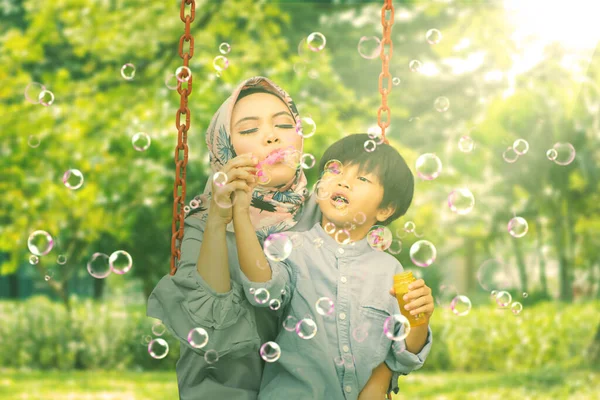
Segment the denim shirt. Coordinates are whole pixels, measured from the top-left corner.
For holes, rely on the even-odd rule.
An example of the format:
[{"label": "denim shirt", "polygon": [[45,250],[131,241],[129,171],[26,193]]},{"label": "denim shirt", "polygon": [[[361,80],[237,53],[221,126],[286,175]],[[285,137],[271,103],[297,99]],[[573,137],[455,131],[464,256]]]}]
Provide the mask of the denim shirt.
[{"label": "denim shirt", "polygon": [[[398,377],[421,367],[430,351],[432,342],[432,333],[430,327],[425,345],[417,355],[407,351],[405,341],[392,341],[384,333],[384,322],[389,316],[401,313],[397,300],[389,294],[394,275],[403,271],[401,264],[390,254],[372,249],[365,238],[352,244],[341,245],[324,231],[319,222],[308,231],[300,233],[282,233],[289,236],[295,235],[293,249],[288,257],[281,261],[268,260],[272,270],[272,280],[263,283],[252,282],[242,273],[244,292],[250,304],[256,307],[270,307],[272,299],[278,299],[283,310],[282,321],[290,316],[292,322],[300,321],[300,331],[305,337],[312,324],[316,325],[316,334],[310,339],[303,338],[294,330],[281,329],[275,341],[281,349],[281,356],[274,362],[266,362],[258,400],[280,399],[283,391],[288,399],[356,399],[370,377],[373,369],[383,362],[393,371],[392,388],[397,387]],[[317,312],[315,303],[324,296],[333,302],[333,309],[326,307]],[[283,251],[282,242],[273,243],[276,251]],[[270,300],[265,300],[263,288],[268,292]]]}]

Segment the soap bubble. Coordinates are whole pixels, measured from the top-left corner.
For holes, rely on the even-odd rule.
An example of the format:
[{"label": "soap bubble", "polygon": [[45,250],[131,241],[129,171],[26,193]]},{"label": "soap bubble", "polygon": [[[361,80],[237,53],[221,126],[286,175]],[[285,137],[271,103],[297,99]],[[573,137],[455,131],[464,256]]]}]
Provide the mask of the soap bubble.
[{"label": "soap bubble", "polygon": [[528,231],[528,223],[524,218],[520,217],[514,217],[509,221],[508,226],[508,231],[510,235],[516,238],[520,238],[526,235]]},{"label": "soap bubble", "polygon": [[260,349],[260,355],[263,360],[271,363],[276,361],[280,358],[281,354],[281,348],[276,342],[270,341],[263,344]]},{"label": "soap bubble", "polygon": [[441,40],[442,39],[442,35],[440,31],[436,29],[431,29],[427,31],[426,35],[426,39],[428,43],[434,45],[434,44],[438,44]]},{"label": "soap bubble", "polygon": [[526,140],[522,139],[518,139],[516,140],[515,140],[512,147],[516,154],[519,155],[523,155],[527,153],[529,149],[529,144]]},{"label": "soap bubble", "polygon": [[574,146],[568,142],[562,143],[558,142],[553,147],[553,151],[554,149],[557,155],[551,159],[558,165],[564,166],[570,164],[574,160],[576,156],[576,152]]},{"label": "soap bubble", "polygon": [[434,245],[430,242],[426,240],[419,240],[412,245],[410,249],[410,258],[414,264],[420,267],[428,267],[432,265],[435,260],[437,255],[437,251]]},{"label": "soap bubble", "polygon": [[421,179],[428,180],[433,180],[437,178],[440,174],[442,169],[442,164],[439,158],[435,154],[431,153],[425,153],[418,157],[416,161],[416,170],[418,175]]},{"label": "soap bubble", "polygon": [[314,320],[310,318],[302,318],[296,325],[296,332],[300,338],[307,340],[312,338],[316,335],[317,331],[317,326]]},{"label": "soap bubble", "polygon": [[267,258],[273,261],[279,262],[287,259],[290,255],[293,249],[293,244],[290,238],[286,234],[282,233],[275,233],[268,236],[263,245],[264,252]]},{"label": "soap bubble", "polygon": [[151,340],[148,344],[148,351],[151,357],[155,359],[161,359],[165,358],[168,354],[169,350],[169,345],[165,340],[161,338]]},{"label": "soap bubble", "polygon": [[465,215],[472,211],[474,207],[475,200],[473,195],[468,188],[460,188],[452,191],[448,197],[448,203],[450,210],[456,213],[461,215]]},{"label": "soap bubble", "polygon": [[450,102],[448,98],[443,96],[439,96],[441,97],[436,98],[434,102],[434,108],[439,112],[444,112],[448,110],[450,106]]},{"label": "soap bubble", "polygon": [[324,35],[322,33],[318,32],[313,32],[308,36],[307,41],[307,45],[311,50],[316,52],[324,49],[326,45],[326,39]]},{"label": "soap bubble", "polygon": [[508,163],[512,163],[516,162],[519,157],[518,153],[512,148],[514,147],[508,147],[503,153],[503,159]]},{"label": "soap bubble", "polygon": [[358,51],[361,56],[366,59],[374,59],[380,56],[381,48],[381,40],[377,37],[373,36],[369,37],[364,36],[360,38],[358,45]]},{"label": "soap bubble", "polygon": [[474,147],[474,143],[473,139],[469,136],[467,135],[463,135],[459,140],[458,147],[461,152],[470,152],[472,151]]},{"label": "soap bubble", "polygon": [[48,254],[52,249],[54,245],[54,241],[52,237],[48,232],[41,230],[36,230],[29,235],[27,245],[29,250],[33,255],[38,256],[43,256]]},{"label": "soap bubble", "polygon": [[204,347],[208,343],[209,337],[207,331],[203,328],[198,327],[191,330],[190,331],[187,337],[188,343],[194,348],[199,349]]},{"label": "soap bubble", "polygon": [[410,322],[404,315],[400,314],[394,314],[394,315],[387,317],[384,323],[383,329],[385,334],[388,339],[395,341],[403,341],[409,334],[411,330]]},{"label": "soap bubble", "polygon": [[454,314],[458,316],[464,316],[468,315],[469,311],[470,311],[472,306],[471,301],[468,297],[463,295],[459,295],[454,298],[451,303],[450,307]]}]

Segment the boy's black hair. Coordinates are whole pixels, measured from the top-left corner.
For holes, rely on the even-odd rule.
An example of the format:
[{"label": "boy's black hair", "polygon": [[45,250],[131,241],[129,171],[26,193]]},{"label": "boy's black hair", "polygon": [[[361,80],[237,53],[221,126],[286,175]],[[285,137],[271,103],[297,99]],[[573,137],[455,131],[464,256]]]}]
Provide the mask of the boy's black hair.
[{"label": "boy's black hair", "polygon": [[350,134],[331,145],[325,152],[320,160],[319,173],[322,177],[325,164],[331,160],[337,160],[346,165],[357,165],[360,172],[373,173],[378,179],[385,191],[379,208],[386,208],[391,205],[396,208],[394,214],[378,225],[388,225],[405,214],[411,204],[414,192],[414,177],[406,162],[396,149],[385,143],[377,145],[374,151],[368,153],[364,147],[365,142],[372,139],[366,134]]}]

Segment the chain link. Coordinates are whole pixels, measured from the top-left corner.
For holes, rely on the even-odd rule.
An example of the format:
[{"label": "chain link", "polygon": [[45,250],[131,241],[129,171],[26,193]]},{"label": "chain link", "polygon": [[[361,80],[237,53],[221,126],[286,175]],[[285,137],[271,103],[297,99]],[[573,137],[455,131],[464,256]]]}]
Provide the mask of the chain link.
[{"label": "chain link", "polygon": [[[181,244],[184,233],[184,204],[186,196],[186,171],[188,156],[187,133],[190,127],[190,111],[188,107],[188,97],[192,93],[193,81],[189,68],[189,60],[193,57],[194,49],[194,39],[190,32],[191,23],[195,20],[195,0],[181,0],[180,17],[185,24],[185,31],[180,39],[178,52],[183,61],[184,68],[179,72],[177,90],[180,96],[180,106],[176,113],[176,127],[178,131],[178,139],[174,157],[176,169],[173,196],[174,194],[172,229],[170,275],[174,275],[181,256]],[[184,52],[184,43],[189,43],[189,51]],[[186,6],[190,6],[190,13],[186,15]],[[181,123],[182,114],[185,114],[185,122]]]},{"label": "chain link", "polygon": [[[387,102],[387,97],[392,88],[392,78],[389,71],[389,63],[393,53],[393,45],[391,37],[392,29],[394,21],[394,8],[392,4],[392,0],[385,0],[385,4],[382,8],[381,15],[381,21],[383,29],[383,38],[380,49],[380,57],[382,61],[382,71],[379,77],[379,91],[382,97],[382,103],[378,110],[377,119],[378,117],[378,125],[381,129],[383,141],[384,143],[389,144],[389,142],[385,135],[385,130],[390,124],[391,116],[391,112]],[[386,120],[382,122],[382,113],[386,112]],[[386,45],[389,45],[389,54],[385,53]],[[390,19],[386,20],[387,11],[390,11]],[[387,79],[387,87],[384,87],[384,79]]]}]

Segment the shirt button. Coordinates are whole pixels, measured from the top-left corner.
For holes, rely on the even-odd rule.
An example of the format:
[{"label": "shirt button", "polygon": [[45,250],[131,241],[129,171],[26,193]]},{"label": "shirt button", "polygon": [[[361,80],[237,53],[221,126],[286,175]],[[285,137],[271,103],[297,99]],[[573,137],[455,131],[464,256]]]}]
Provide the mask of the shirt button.
[{"label": "shirt button", "polygon": [[347,278],[344,276],[342,277],[340,278],[342,279],[340,279],[342,283],[346,283],[347,282]]},{"label": "shirt button", "polygon": [[345,385],[345,391],[348,393],[350,393],[352,390],[351,386],[347,385],[346,387]]},{"label": "shirt button", "polygon": [[346,345],[343,346],[343,351],[345,352],[349,352],[349,347]]},{"label": "shirt button", "polygon": [[344,249],[342,248],[338,248],[338,253],[340,254],[344,254]]},{"label": "shirt button", "polygon": [[345,320],[346,316],[346,314],[342,312],[342,313],[339,314],[339,318],[342,320]]}]

